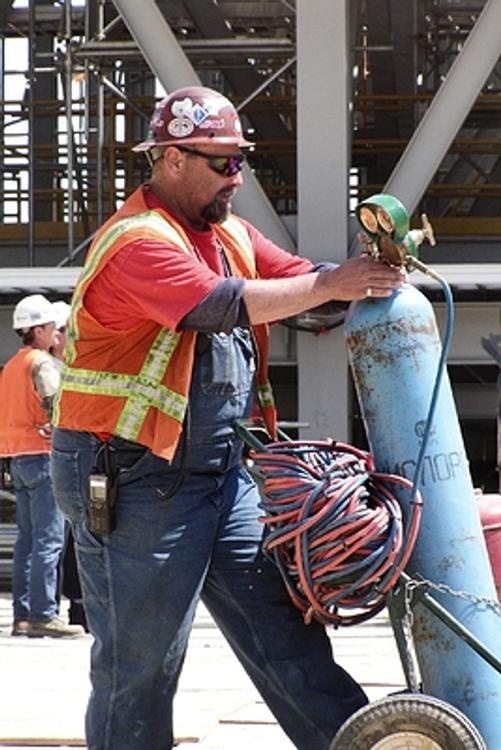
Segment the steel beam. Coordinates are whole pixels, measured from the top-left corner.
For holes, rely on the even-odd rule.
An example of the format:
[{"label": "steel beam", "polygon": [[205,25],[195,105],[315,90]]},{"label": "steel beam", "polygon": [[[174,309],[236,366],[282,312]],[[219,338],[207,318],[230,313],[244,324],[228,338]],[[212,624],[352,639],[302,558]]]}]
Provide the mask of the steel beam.
[{"label": "steel beam", "polygon": [[501,0],[487,0],[483,10],[443,83],[432,101],[384,188],[384,192],[397,196],[411,214],[415,209],[468,113],[471,109],[481,89],[501,54]]}]

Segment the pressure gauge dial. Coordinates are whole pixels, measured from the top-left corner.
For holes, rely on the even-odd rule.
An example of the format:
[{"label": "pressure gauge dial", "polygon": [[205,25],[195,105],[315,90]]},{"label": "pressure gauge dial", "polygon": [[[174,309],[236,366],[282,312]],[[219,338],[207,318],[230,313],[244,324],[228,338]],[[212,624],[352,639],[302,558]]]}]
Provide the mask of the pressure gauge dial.
[{"label": "pressure gauge dial", "polygon": [[377,217],[369,207],[361,206],[359,213],[359,220],[363,227],[368,233],[372,235],[377,233],[378,229],[378,221]]},{"label": "pressure gauge dial", "polygon": [[378,207],[376,210],[377,221],[382,230],[387,234],[390,235],[394,232],[395,227],[395,223],[390,214],[384,208]]}]

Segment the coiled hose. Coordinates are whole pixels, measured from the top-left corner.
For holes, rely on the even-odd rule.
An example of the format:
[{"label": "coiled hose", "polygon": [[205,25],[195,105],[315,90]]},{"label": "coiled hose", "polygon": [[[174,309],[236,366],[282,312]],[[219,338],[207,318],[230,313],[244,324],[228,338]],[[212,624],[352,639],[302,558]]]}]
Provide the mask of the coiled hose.
[{"label": "coiled hose", "polygon": [[400,505],[390,488],[397,485],[411,491],[412,483],[403,477],[375,472],[371,454],[346,444],[328,441],[285,441],[268,444],[264,451],[252,451],[251,457],[264,481],[262,507],[266,515],[259,519],[268,527],[263,549],[276,563],[293,603],[304,613],[305,622],[310,622],[312,618],[329,625],[352,625],[370,618],[384,607],[386,596],[396,582],[412,551],[419,527],[421,512],[421,499],[418,492],[413,500],[411,517],[405,524]]},{"label": "coiled hose", "polygon": [[[293,602],[303,612],[306,623],[313,618],[323,623],[336,626],[357,624],[372,617],[385,606],[386,598],[409,560],[419,530],[422,502],[418,487],[453,332],[454,311],[452,293],[445,279],[414,258],[414,266],[439,282],[445,294],[447,313],[445,332],[421,445],[412,482],[404,477],[375,471],[372,455],[347,444],[331,441],[283,441],[263,445],[255,441],[250,455],[263,481],[262,507],[266,515],[259,519],[268,527],[263,549],[275,561]],[[403,519],[401,505],[391,490],[397,486],[409,492],[410,517]]]}]

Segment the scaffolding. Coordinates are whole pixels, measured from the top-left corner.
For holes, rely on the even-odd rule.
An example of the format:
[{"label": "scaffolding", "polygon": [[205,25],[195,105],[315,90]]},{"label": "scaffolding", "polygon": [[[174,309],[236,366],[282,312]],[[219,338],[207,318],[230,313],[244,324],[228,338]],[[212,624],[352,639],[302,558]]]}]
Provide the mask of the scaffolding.
[{"label": "scaffolding", "polygon": [[[130,148],[143,137],[154,103],[162,92],[141,52],[111,0],[62,0],[52,5],[30,0],[24,8],[5,0],[0,3],[2,61],[0,127],[2,236],[4,248],[23,249],[26,265],[34,265],[53,252],[54,264],[76,264],[100,224],[147,175],[147,163]],[[484,3],[408,2],[412,9],[403,20],[400,1],[359,0],[349,4],[352,24],[353,84],[352,116],[353,120],[352,165],[357,174],[353,190],[354,201],[380,189],[398,160],[479,15]],[[203,82],[228,93],[237,104],[249,136],[258,134],[259,149],[250,155],[251,166],[278,214],[296,214],[296,119],[295,18],[293,2],[239,3],[222,0],[208,13],[208,3],[187,0],[183,3],[157,3],[183,50]],[[501,233],[501,140],[498,136],[501,113],[500,73],[497,65],[422,199],[420,207],[439,220],[441,231],[465,231],[465,220],[474,219],[480,230]],[[5,97],[8,80],[15,75],[25,77],[23,97]],[[14,39],[25,39],[25,58],[11,60],[6,50]]]},{"label": "scaffolding", "polygon": [[[156,99],[162,94],[136,43],[130,37],[113,3],[102,0],[88,0],[80,7],[68,0],[50,7],[30,0],[26,10],[11,9],[9,22],[4,25],[4,37],[17,35],[27,40],[26,71],[4,68],[4,77],[22,72],[27,80],[22,99],[4,99],[0,116],[3,136],[0,143],[2,174],[3,237],[27,242],[27,265],[36,265],[35,246],[38,240],[45,241],[49,233],[55,241],[65,239],[66,255],[60,262],[74,262],[102,222],[147,174],[146,161],[131,152],[131,146],[142,138]],[[294,210],[289,186],[280,191],[279,163],[295,162],[292,135],[294,127],[293,40],[290,34],[241,39],[198,39],[193,21],[180,15],[169,18],[186,53],[192,58],[203,81],[224,90],[229,86],[222,76],[222,69],[234,77],[250,66],[258,85],[250,94],[242,93],[233,97],[247,123],[249,117],[277,119],[279,130],[286,129],[291,143],[286,147],[282,136],[267,139],[251,163],[269,187],[277,210],[290,213]],[[284,16],[284,30],[290,31]]]}]

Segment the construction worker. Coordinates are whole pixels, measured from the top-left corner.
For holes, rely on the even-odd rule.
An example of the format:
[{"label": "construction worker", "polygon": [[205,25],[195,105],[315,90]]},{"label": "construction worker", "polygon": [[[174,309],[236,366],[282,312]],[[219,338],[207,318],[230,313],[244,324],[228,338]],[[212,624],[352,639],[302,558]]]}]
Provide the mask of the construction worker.
[{"label": "construction worker", "polygon": [[54,340],[55,314],[51,303],[42,295],[36,294],[25,297],[16,305],[13,316],[13,327],[22,339],[24,345],[6,364],[0,376],[0,456],[10,457],[10,470],[15,491],[17,534],[14,550],[12,583],[13,603],[12,636],[44,637],[59,637],[74,636],[84,631],[80,628],[66,626],[58,617],[57,586],[58,567],[64,538],[64,518],[54,501],[49,471],[49,455],[51,447],[51,431],[50,422],[52,401],[59,384],[59,375],[48,352]]},{"label": "construction worker", "polygon": [[156,107],[146,141],[139,145],[152,167],[151,181],[134,192],[100,230],[91,248],[74,295],[55,423],[52,470],[56,498],[73,526],[86,612],[96,644],[91,657],[92,690],[86,720],[88,750],[165,750],[173,745],[172,704],[198,600],[202,599],[282,727],[299,750],[326,750],[340,725],[367,700],[360,686],[334,661],[328,637],[319,623],[306,624],[289,600],[276,567],[262,555],[257,488],[241,462],[242,444],[235,433],[235,420],[249,415],[256,396],[271,436],[275,431],[275,413],[267,372],[268,323],[334,300],[346,301],[371,295],[386,297],[405,280],[399,272],[368,257],[351,258],[342,265],[314,268],[311,262],[280,249],[247,222],[231,214],[231,202],[242,181],[246,142],[234,105],[218,92],[200,86],[174,91]]}]

